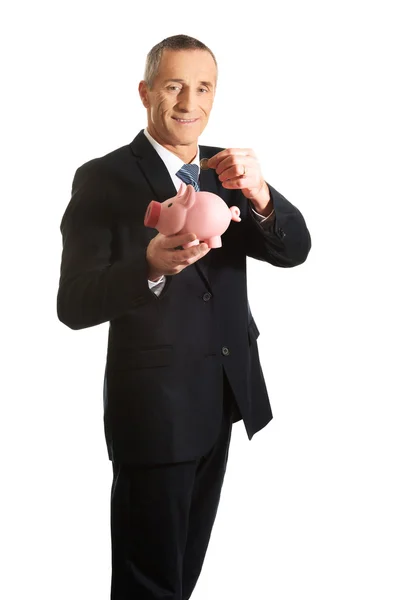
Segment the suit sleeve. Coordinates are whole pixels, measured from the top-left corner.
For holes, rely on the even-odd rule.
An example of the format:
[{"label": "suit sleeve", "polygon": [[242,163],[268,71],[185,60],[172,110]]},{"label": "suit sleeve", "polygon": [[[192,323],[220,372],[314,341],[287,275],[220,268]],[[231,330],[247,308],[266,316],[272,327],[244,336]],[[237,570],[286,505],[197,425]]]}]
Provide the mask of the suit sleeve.
[{"label": "suit sleeve", "polygon": [[247,255],[258,260],[265,261],[275,266],[284,267],[292,267],[302,264],[306,259],[311,248],[311,237],[303,217],[299,210],[268,183],[272,203],[275,210],[275,220],[260,222],[260,218],[253,212],[251,202],[247,201],[247,211],[245,217],[243,230],[245,251]]},{"label": "suit sleeve", "polygon": [[149,289],[147,275],[146,248],[138,246],[134,256],[121,260],[113,260],[113,227],[112,204],[108,199],[107,186],[95,169],[85,165],[77,170],[73,182],[71,200],[63,216],[60,227],[63,241],[60,278],[57,299],[57,312],[59,320],[73,329],[81,329],[107,322],[147,303],[157,301],[157,297]]}]

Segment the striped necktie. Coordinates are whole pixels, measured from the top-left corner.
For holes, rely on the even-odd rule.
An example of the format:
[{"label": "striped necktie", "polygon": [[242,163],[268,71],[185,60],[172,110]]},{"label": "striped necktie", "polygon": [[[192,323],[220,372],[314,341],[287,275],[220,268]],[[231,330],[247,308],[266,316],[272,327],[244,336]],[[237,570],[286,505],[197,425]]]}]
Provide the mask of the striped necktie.
[{"label": "striped necktie", "polygon": [[200,188],[198,182],[199,169],[197,165],[193,164],[184,164],[181,168],[176,174],[177,177],[181,179],[184,183],[192,185],[196,191],[200,191]]}]

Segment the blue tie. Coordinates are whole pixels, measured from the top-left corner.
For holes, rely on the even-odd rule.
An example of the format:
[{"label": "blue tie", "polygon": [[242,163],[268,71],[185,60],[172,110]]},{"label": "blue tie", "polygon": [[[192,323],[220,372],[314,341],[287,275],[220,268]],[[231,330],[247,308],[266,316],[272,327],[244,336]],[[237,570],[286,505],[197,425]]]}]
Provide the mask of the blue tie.
[{"label": "blue tie", "polygon": [[196,191],[200,191],[200,188],[198,182],[199,169],[197,165],[193,164],[184,164],[181,168],[175,175],[188,185],[192,185]]}]

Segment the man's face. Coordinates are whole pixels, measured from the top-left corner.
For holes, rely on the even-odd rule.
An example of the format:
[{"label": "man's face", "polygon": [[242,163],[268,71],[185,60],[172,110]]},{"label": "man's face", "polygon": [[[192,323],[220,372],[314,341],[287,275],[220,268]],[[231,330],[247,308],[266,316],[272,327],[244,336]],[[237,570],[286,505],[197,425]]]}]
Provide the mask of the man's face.
[{"label": "man's face", "polygon": [[150,90],[144,81],[139,84],[139,90],[142,101],[148,112],[148,129],[150,134],[160,143],[165,146],[197,146],[198,138],[206,126],[213,103],[215,92],[217,72],[215,63],[209,52],[201,50],[184,50],[178,51],[164,50],[160,63],[159,71]]}]

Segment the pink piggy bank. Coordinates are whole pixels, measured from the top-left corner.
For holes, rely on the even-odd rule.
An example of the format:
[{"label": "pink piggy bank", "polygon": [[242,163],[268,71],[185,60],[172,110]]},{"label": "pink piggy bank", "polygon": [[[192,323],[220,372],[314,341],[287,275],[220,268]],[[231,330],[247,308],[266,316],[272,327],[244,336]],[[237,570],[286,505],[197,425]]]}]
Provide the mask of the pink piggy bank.
[{"label": "pink piggy bank", "polygon": [[184,245],[185,248],[198,244],[202,241],[206,242],[210,248],[217,248],[222,247],[221,236],[227,229],[231,220],[240,222],[240,209],[236,206],[229,207],[218,195],[205,191],[196,192],[192,186],[182,183],[178,193],[176,196],[161,203],[156,201],[150,202],[145,215],[144,222],[145,226],[156,228],[161,234],[168,235],[190,233],[195,233],[198,239]]}]

